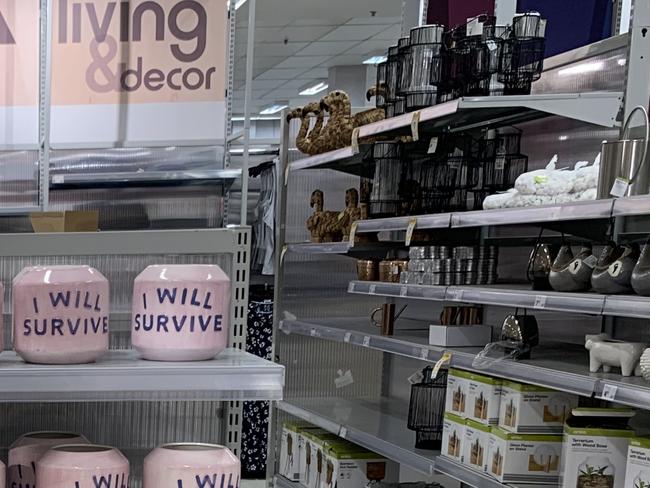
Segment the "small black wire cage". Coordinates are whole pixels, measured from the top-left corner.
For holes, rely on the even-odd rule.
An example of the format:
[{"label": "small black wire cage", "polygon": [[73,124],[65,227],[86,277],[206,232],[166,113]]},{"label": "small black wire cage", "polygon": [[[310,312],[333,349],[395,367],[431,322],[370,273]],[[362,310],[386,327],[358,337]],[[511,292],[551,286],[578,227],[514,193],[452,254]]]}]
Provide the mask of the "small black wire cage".
[{"label": "small black wire cage", "polygon": [[371,217],[378,218],[400,215],[403,204],[400,192],[400,187],[404,174],[404,163],[402,153],[403,144],[397,142],[375,142],[370,150],[370,157],[374,163],[374,173],[369,205]]},{"label": "small black wire cage", "polygon": [[376,90],[375,103],[376,108],[386,108],[387,99],[387,82],[386,78],[388,61],[384,61],[384,62],[377,64],[376,86]]},{"label": "small black wire cage", "polygon": [[530,94],[533,82],[539,79],[542,71],[545,48],[545,38],[536,38],[522,39],[513,37],[504,41],[499,70],[498,79],[504,86],[503,91],[504,95],[522,95]]},{"label": "small black wire cage", "polygon": [[421,188],[421,207],[424,213],[436,213],[461,210],[466,210],[467,190],[477,185],[479,173],[474,153],[474,140],[468,136],[446,136],[441,138],[434,153],[428,154],[429,143],[418,147],[420,152],[412,152],[411,155],[414,160],[411,164],[414,170],[420,170],[418,181]]},{"label": "small black wire cage", "polygon": [[423,378],[421,382],[412,385],[411,390],[407,428],[416,432],[416,440],[415,447],[420,449],[439,450],[442,444],[443,421],[448,373],[447,370],[439,370],[436,378],[432,377],[433,369],[428,365],[422,370]]},{"label": "small black wire cage", "polygon": [[409,43],[400,53],[402,60],[399,66],[400,72],[398,79],[397,94],[405,99],[407,111],[417,110],[436,104],[437,85],[440,81],[441,77],[442,51],[442,39],[445,27],[435,24],[416,27],[410,30]]}]

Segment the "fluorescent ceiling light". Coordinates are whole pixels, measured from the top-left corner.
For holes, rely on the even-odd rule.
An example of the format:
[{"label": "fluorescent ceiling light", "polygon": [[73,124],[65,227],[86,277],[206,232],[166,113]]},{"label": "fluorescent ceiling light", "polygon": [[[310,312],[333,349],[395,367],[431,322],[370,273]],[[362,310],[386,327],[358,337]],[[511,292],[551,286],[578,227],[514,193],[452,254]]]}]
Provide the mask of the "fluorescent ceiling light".
[{"label": "fluorescent ceiling light", "polygon": [[363,61],[363,64],[378,64],[386,61],[387,57],[383,55],[379,56],[373,56]]},{"label": "fluorescent ceiling light", "polygon": [[[281,120],[281,117],[275,116],[252,116],[248,118],[252,121],[265,120]],[[230,119],[233,121],[243,121],[246,119],[242,116],[234,116]]]},{"label": "fluorescent ceiling light", "polygon": [[260,112],[260,115],[271,115],[279,112],[288,107],[288,105],[275,104],[266,108]]},{"label": "fluorescent ceiling light", "polygon": [[305,89],[300,92],[299,91],[299,95],[305,96],[309,96],[317,94],[328,88],[328,84],[321,82],[311,87]]},{"label": "fluorescent ceiling light", "polygon": [[593,62],[589,62],[580,64],[567,68],[559,70],[558,73],[559,76],[563,76],[580,74],[598,71],[602,70],[604,67],[604,63],[601,61],[597,61]]},{"label": "fluorescent ceiling light", "polygon": [[559,139],[557,140],[564,141],[568,140],[568,136],[566,135],[561,135],[557,138]]}]

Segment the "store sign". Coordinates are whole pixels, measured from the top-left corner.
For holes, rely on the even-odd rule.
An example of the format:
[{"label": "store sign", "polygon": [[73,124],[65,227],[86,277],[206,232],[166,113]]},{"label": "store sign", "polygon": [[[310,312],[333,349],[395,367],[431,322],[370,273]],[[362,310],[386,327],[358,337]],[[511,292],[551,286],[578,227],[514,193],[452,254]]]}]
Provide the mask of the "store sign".
[{"label": "store sign", "polygon": [[[228,77],[227,50],[227,0],[53,0],[52,38],[52,143],[83,143],[94,142],[222,139],[224,134],[226,81]],[[13,89],[0,90],[0,105],[10,110],[19,105],[38,105],[38,0],[0,0],[0,63],[5,79],[13,77]]]}]

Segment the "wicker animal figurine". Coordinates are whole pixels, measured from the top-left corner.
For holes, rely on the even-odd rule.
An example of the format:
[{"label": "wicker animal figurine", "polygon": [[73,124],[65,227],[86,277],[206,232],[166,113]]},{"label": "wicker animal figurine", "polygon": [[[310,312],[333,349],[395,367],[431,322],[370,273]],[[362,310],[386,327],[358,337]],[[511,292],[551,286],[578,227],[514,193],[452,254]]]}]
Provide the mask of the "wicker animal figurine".
[{"label": "wicker animal figurine", "polygon": [[337,90],[330,93],[321,100],[320,105],[320,110],[329,112],[329,118],[327,123],[321,131],[320,136],[313,142],[317,147],[318,153],[330,151],[350,145],[354,127],[354,123],[351,114],[351,106],[349,96],[343,91]]},{"label": "wicker animal figurine", "polygon": [[312,192],[310,200],[310,206],[314,209],[314,213],[307,219],[306,226],[310,233],[310,241],[315,243],[328,242],[332,242],[338,240],[340,241],[342,237],[342,232],[336,229],[334,225],[338,218],[339,212],[331,211],[324,211],[324,196],[322,191],[318,189]]},{"label": "wicker animal figurine", "polygon": [[[318,154],[318,147],[313,143],[319,136],[323,126],[324,118],[324,113],[320,108],[319,102],[313,102],[301,108],[295,109],[287,115],[287,123],[296,118],[301,118],[301,123],[298,134],[296,137],[296,148],[305,154],[310,155]],[[316,116],[316,121],[312,129],[310,129],[312,114]]]},{"label": "wicker animal figurine", "polygon": [[337,235],[341,234],[344,241],[349,240],[350,231],[353,223],[361,218],[361,210],[359,207],[359,193],[355,188],[346,189],[345,199],[346,209],[337,215],[336,221],[333,221],[331,227],[328,229],[330,234]]}]

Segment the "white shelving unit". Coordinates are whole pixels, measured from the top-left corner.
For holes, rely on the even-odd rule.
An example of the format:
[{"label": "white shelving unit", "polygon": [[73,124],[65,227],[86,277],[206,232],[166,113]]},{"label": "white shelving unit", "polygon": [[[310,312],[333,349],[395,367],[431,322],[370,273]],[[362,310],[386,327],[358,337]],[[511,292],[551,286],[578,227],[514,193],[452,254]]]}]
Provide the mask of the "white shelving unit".
[{"label": "white shelving unit", "polygon": [[[286,242],[287,226],[295,237],[296,215],[287,216],[287,191],[297,191],[301,197],[321,185],[320,181],[306,188],[307,175],[293,181],[291,176],[302,170],[326,169],[349,175],[370,176],[374,164],[362,139],[375,136],[417,135],[424,141],[443,133],[493,128],[554,116],[606,128],[617,128],[623,97],[621,92],[589,92],[579,93],[555,93],[520,96],[462,98],[361,127],[352,146],[289,162],[289,125],[284,123],[281,156],[285,171],[278,208],[280,227],[278,242],[283,248],[278,259],[276,331],[286,345],[280,358],[288,366],[289,393],[279,405],[280,410],[364,446],[424,474],[442,473],[476,488],[493,488],[509,486],[434,453],[415,450],[415,434],[407,430],[408,406],[403,403],[409,387],[397,383],[414,367],[403,357],[433,364],[446,353],[452,353],[449,366],[641,408],[650,408],[650,384],[641,378],[622,378],[619,374],[590,373],[588,355],[583,345],[549,341],[535,347],[529,360],[495,362],[480,370],[473,360],[483,347],[451,348],[428,345],[428,324],[435,320],[425,310],[426,302],[478,304],[609,317],[650,318],[650,297],[535,291],[512,284],[493,286],[428,286],[356,281],[348,281],[354,270],[349,256],[364,259],[407,247],[402,236],[379,234],[380,242],[360,243],[341,242],[329,243]],[[616,238],[629,217],[650,215],[650,196],[547,205],[538,207],[458,212],[365,220],[356,222],[356,234],[393,233],[411,230],[441,230],[429,233],[437,244],[446,244],[445,238],[457,245],[475,245],[477,233],[466,229],[501,227],[495,239],[512,239],[513,245],[530,236],[509,235],[506,226],[538,226],[580,236],[577,227],[599,229],[611,223]],[[427,318],[411,330],[403,318],[396,322],[394,335],[384,336],[369,324],[368,316],[378,304],[397,305],[417,301],[408,314]],[[343,371],[354,363],[354,372],[370,382],[368,369],[377,374],[379,386],[367,397],[363,386],[351,385],[340,393],[331,386],[330,374]],[[600,53],[583,50],[576,54],[551,61],[553,68],[577,65]],[[319,172],[325,184],[330,184],[338,194],[350,180],[330,172]],[[283,291],[284,279],[290,281],[289,290]],[[275,481],[280,488],[296,486]],[[371,356],[374,362],[362,363]],[[334,351],[340,353],[333,362]]]},{"label": "white shelving unit", "polygon": [[213,360],[193,362],[159,362],[140,359],[135,351],[111,351],[96,363],[75,365],[46,365],[26,364],[15,352],[5,352],[0,355],[0,402],[58,401],[185,400],[281,400],[284,381],[284,367],[236,349],[226,349]]}]

